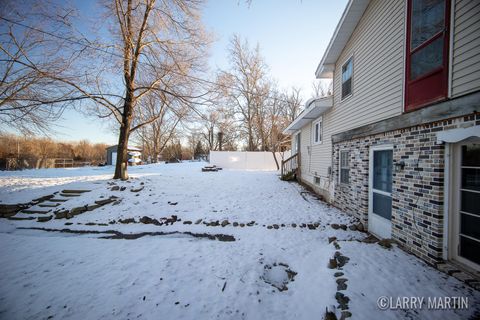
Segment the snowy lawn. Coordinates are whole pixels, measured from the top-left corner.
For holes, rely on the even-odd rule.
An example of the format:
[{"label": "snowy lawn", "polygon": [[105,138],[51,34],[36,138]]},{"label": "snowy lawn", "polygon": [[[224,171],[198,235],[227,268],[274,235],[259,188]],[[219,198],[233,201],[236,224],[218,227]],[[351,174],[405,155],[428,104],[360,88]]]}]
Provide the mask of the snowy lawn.
[{"label": "snowy lawn", "polygon": [[[61,215],[49,221],[0,219],[0,319],[318,319],[322,319],[327,307],[335,306],[336,316],[341,317],[341,306],[352,315],[352,319],[469,319],[479,315],[480,294],[462,283],[437,271],[396,247],[386,249],[375,243],[359,242],[368,235],[362,232],[341,229],[356,223],[353,218],[321,202],[296,184],[279,181],[276,172],[226,170],[202,173],[200,169],[204,163],[150,165],[130,168],[131,180],[124,182],[110,180],[114,168],[50,169],[0,173],[0,204],[26,203],[36,198],[53,194],[59,202],[46,201],[29,207],[41,213],[17,213],[13,218],[27,219],[52,216],[56,212],[76,212],[70,219]],[[382,296],[400,297],[468,297],[469,308],[462,310],[394,310],[382,311],[377,306],[377,299]],[[346,264],[333,269],[327,266],[337,250],[337,260]],[[77,196],[69,196],[61,190],[90,190]],[[107,200],[108,204],[93,206],[97,200]],[[91,205],[90,211],[78,210]],[[349,298],[339,298],[337,291]]]}]

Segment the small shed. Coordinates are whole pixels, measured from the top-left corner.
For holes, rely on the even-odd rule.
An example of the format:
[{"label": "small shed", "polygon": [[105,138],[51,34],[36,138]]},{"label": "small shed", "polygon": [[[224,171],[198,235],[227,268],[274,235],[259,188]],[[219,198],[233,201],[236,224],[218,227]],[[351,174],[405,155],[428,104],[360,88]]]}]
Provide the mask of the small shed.
[{"label": "small shed", "polygon": [[[130,146],[128,146],[128,161],[129,165],[133,165],[140,164],[141,162],[141,149],[136,147]],[[107,155],[106,160],[107,158],[107,165],[115,165],[117,160],[117,155],[118,145],[114,145],[106,148]]]}]

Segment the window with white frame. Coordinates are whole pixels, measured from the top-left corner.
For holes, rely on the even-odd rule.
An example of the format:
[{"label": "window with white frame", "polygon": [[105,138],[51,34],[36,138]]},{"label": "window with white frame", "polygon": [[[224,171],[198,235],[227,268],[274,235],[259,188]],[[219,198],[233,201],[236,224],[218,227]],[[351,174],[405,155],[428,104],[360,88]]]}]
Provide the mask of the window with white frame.
[{"label": "window with white frame", "polygon": [[322,122],[322,118],[320,118],[320,119],[314,122],[313,125],[312,131],[313,135],[313,144],[318,144],[322,143],[322,128],[323,130]]},{"label": "window with white frame", "polygon": [[300,152],[300,132],[299,132],[294,135],[293,148],[294,154],[295,154]]},{"label": "window with white frame", "polygon": [[346,98],[352,94],[352,88],[353,68],[353,64],[352,57],[351,57],[343,64],[342,69],[342,99]]},{"label": "window with white frame", "polygon": [[349,182],[349,151],[341,151],[340,154],[339,164],[340,166],[340,183],[344,184],[348,184]]}]

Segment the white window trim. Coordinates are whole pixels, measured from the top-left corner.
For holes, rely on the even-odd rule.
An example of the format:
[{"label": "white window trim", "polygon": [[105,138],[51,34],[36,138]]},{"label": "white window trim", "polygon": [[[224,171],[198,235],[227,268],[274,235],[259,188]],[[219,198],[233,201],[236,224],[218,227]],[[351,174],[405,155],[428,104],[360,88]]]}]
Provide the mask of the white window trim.
[{"label": "white window trim", "polygon": [[[346,58],[341,66],[340,71],[340,94],[341,102],[342,102],[348,99],[353,96],[354,73],[354,58],[353,54]],[[343,89],[343,68],[350,60],[352,64],[351,87],[351,92],[347,95],[344,97],[342,97]]]},{"label": "white window trim", "polygon": [[348,161],[349,163],[348,169],[349,171],[348,178],[349,176],[349,182],[347,183],[341,181],[341,174],[342,166],[341,162],[342,158],[342,153],[347,153],[349,158],[350,154],[350,150],[340,150],[338,166],[339,166],[338,175],[338,181],[340,185],[349,185],[350,183],[350,172],[351,168],[350,164],[350,160]]},{"label": "white window trim", "polygon": [[[322,116],[316,120],[312,122],[312,145],[319,145],[323,143],[323,118]],[[316,135],[315,137],[316,132],[315,128],[317,124],[319,124],[320,122],[320,128],[319,132],[320,138],[319,136],[319,141],[315,141],[316,139]]]}]

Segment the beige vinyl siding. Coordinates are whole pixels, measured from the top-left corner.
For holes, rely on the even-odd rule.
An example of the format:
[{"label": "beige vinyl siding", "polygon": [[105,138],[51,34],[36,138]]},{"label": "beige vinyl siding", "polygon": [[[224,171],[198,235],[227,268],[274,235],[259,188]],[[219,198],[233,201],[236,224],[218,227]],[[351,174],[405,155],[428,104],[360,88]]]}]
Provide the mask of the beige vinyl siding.
[{"label": "beige vinyl siding", "polygon": [[309,123],[301,129],[300,145],[301,163],[301,176],[304,177],[304,176],[309,174],[310,162],[310,157],[308,153],[308,149],[311,145],[311,123]]},{"label": "beige vinyl siding", "polygon": [[[402,113],[403,80],[404,66],[404,19],[405,2],[400,0],[390,1],[372,0],[347,45],[340,56],[337,62],[334,75],[334,111],[333,124],[335,130],[331,133],[336,133],[392,117]],[[341,96],[341,69],[344,62],[348,60],[353,55],[353,92],[352,96],[342,101]]]},{"label": "beige vinyl siding", "polygon": [[[309,169],[312,175],[316,172],[321,176],[328,177],[328,167],[332,166],[332,151],[331,136],[334,134],[392,117],[401,114],[403,110],[403,88],[405,28],[404,24],[405,2],[401,0],[390,1],[372,0],[369,5],[338,60],[335,69],[333,82],[334,92],[334,106],[330,111],[323,115],[323,143],[312,147],[312,158]],[[341,75],[342,65],[351,57],[353,57],[353,78],[352,95],[342,102],[341,95]]]},{"label": "beige vinyl siding", "polygon": [[329,113],[323,114],[322,121],[323,126],[322,129],[322,144],[312,145],[311,165],[310,170],[310,174],[315,176],[328,177],[328,168],[330,165],[332,155],[331,142],[331,117]]},{"label": "beige vinyl siding", "polygon": [[454,29],[453,46],[452,69],[452,97],[456,97],[461,95],[480,90],[480,1],[476,0],[456,0],[454,6]]}]

